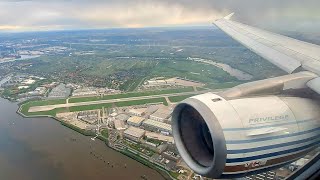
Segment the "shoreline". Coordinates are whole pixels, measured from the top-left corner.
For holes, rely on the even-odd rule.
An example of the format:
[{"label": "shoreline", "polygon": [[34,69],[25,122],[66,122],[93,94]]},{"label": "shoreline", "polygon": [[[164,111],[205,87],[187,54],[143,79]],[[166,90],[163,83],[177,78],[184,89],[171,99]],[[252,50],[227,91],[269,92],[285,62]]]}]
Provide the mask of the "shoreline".
[{"label": "shoreline", "polygon": [[[110,146],[109,147],[108,139],[105,139],[105,137],[100,135],[96,138],[98,139],[106,144],[107,147],[124,155],[142,164],[147,167],[152,169],[156,171],[165,179],[170,179],[174,180],[177,178],[175,178],[166,170],[164,168],[157,165],[132,153],[130,153],[123,151],[117,149]],[[28,116],[22,113],[21,110],[21,104],[24,104],[22,103],[24,102],[16,104],[20,107],[16,110],[16,113],[24,118],[41,118],[39,117],[51,118],[58,122],[63,126],[81,134],[85,136],[89,136],[94,137],[96,134],[89,131],[83,130],[73,125],[66,122],[62,121],[55,117],[50,115],[38,115]]]}]

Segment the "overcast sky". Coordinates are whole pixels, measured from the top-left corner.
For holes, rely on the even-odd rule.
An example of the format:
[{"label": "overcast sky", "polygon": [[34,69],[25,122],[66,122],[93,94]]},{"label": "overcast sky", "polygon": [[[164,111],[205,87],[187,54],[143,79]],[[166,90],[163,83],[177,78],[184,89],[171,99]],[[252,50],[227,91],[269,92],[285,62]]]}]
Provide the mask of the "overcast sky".
[{"label": "overcast sky", "polygon": [[52,1],[46,0],[0,0],[0,30],[13,31],[45,30],[103,28],[124,27],[152,27],[175,26],[204,25],[210,25],[211,22],[232,12],[236,13],[233,19],[252,25],[267,27],[270,29],[277,28],[281,29],[286,28],[294,30],[300,30],[320,31],[320,0],[56,0]]}]

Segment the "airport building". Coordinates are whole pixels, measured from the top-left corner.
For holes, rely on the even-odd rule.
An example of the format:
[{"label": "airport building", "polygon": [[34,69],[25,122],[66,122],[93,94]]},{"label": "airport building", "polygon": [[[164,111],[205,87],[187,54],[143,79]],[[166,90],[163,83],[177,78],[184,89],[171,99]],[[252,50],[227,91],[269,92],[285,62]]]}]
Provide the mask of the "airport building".
[{"label": "airport building", "polygon": [[155,139],[162,141],[169,142],[167,143],[172,143],[173,145],[174,141],[174,140],[172,136],[167,136],[159,133],[151,132],[146,132],[145,136],[148,138]]},{"label": "airport building", "polygon": [[146,113],[149,114],[153,114],[155,112],[159,109],[159,105],[149,105],[147,108]]},{"label": "airport building", "polygon": [[146,108],[141,108],[137,109],[130,109],[129,112],[131,115],[139,116],[143,116],[145,114]]},{"label": "airport building", "polygon": [[[175,78],[163,79],[154,79],[148,80],[143,84],[146,86],[178,86],[197,86],[197,87],[205,85],[203,83],[191,80],[178,77],[173,77]],[[190,59],[192,59],[191,57]]]},{"label": "airport building", "polygon": [[49,99],[58,98],[65,98],[69,96],[71,92],[71,89],[70,88],[66,88],[65,84],[59,84],[58,86],[52,89],[48,96]]},{"label": "airport building", "polygon": [[97,110],[93,110],[89,111],[83,111],[78,113],[77,115],[77,119],[84,121],[90,124],[95,124],[97,121],[99,117],[99,111]]},{"label": "airport building", "polygon": [[129,116],[125,114],[120,114],[115,117],[115,118],[122,121],[127,121],[129,118]]},{"label": "airport building", "polygon": [[157,130],[167,132],[171,134],[172,133],[172,129],[170,124],[168,124],[157,121],[149,119],[148,119],[143,122],[143,126],[147,129],[148,129],[152,131],[159,131]]},{"label": "airport building", "polygon": [[125,127],[124,121],[118,120],[114,120],[114,123],[115,129],[119,131],[127,129]]},{"label": "airport building", "polygon": [[171,116],[172,111],[169,107],[163,106],[161,106],[156,112],[151,115],[150,114],[150,119],[153,120],[163,122],[168,118]]},{"label": "airport building", "polygon": [[144,118],[136,116],[131,116],[133,117],[130,117],[127,121],[128,124],[132,126],[137,126],[137,127],[141,125],[144,120]]},{"label": "airport building", "polygon": [[163,85],[167,84],[167,81],[165,80],[148,80],[147,83],[149,85]]},{"label": "airport building", "polygon": [[124,131],[124,136],[129,139],[139,142],[141,139],[145,134],[145,130],[139,128],[133,127],[132,126],[130,127]]},{"label": "airport building", "polygon": [[76,89],[72,92],[72,96],[94,96],[98,95],[97,90],[96,92],[96,88],[92,87],[86,87],[84,88]]}]

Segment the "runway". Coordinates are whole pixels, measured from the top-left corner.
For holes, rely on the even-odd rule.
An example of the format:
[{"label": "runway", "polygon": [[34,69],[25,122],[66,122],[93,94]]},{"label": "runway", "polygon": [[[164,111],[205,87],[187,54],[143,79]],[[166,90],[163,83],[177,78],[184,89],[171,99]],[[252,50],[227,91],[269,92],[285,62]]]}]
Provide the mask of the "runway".
[{"label": "runway", "polygon": [[[197,94],[201,94],[209,92],[212,92],[212,90],[205,90],[203,91],[184,92],[182,93],[164,94],[158,95],[144,96],[125,98],[114,99],[104,100],[95,101],[81,102],[73,103],[59,104],[53,105],[37,106],[29,107],[31,108],[27,111],[30,112],[39,112],[52,110],[58,108],[64,108],[78,106],[90,105],[101,104],[112,103],[129,101],[138,100],[150,99],[157,98],[162,98],[175,96],[179,96]],[[218,92],[223,90],[215,90],[215,92]]]}]

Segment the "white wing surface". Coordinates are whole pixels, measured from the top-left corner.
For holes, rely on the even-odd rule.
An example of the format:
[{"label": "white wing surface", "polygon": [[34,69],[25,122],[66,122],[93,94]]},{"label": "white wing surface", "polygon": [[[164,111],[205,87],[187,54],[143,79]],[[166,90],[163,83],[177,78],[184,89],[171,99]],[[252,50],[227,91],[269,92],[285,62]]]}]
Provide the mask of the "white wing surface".
[{"label": "white wing surface", "polygon": [[222,19],[216,21],[213,23],[234,39],[238,41],[245,46],[262,57],[289,73],[293,72],[299,68],[313,72],[320,76],[320,46],[313,44],[301,41],[288,37],[270,32],[253,27],[243,24],[229,20],[230,15]]}]

